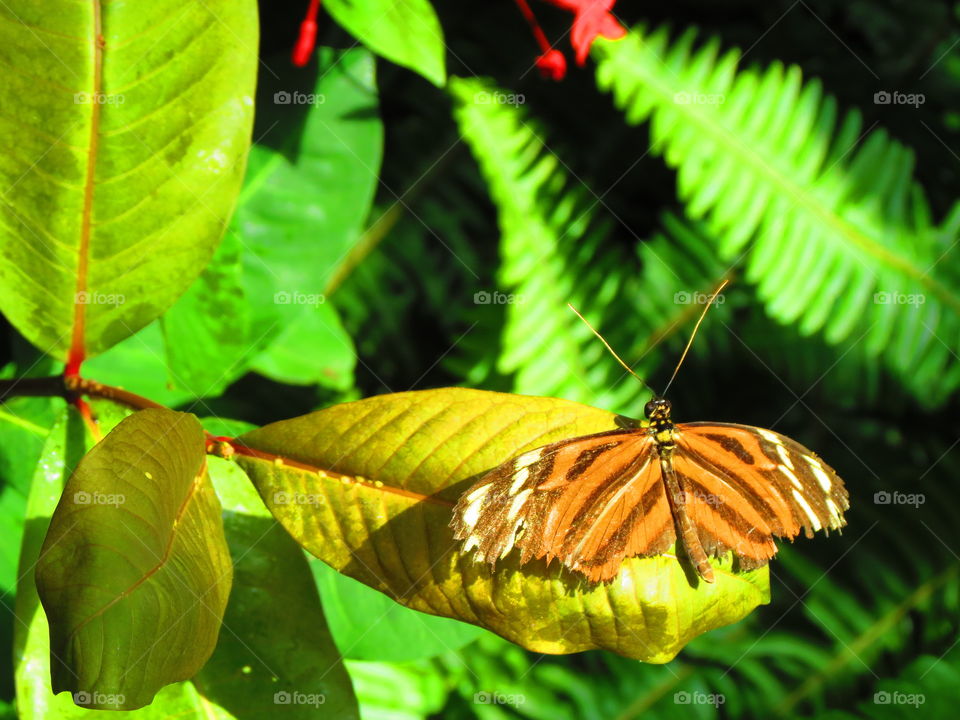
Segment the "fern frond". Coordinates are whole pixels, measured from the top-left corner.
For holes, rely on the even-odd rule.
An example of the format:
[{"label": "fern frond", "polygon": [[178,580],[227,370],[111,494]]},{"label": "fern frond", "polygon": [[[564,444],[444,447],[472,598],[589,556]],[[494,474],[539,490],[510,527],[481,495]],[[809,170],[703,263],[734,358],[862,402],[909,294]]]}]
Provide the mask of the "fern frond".
[{"label": "fern frond", "polygon": [[[363,364],[357,369],[361,377],[370,374],[378,392],[382,383],[391,389],[408,389],[441,354],[470,326],[462,323],[461,313],[450,313],[451,300],[462,306],[471,306],[476,275],[492,273],[492,263],[476,251],[476,238],[490,235],[493,223],[487,219],[488,207],[481,207],[474,198],[483,195],[470,156],[466,152],[445,170],[442,181],[434,183],[430,192],[412,200],[408,192],[402,193],[403,203],[393,198],[377,208],[373,215],[378,218],[366,233],[382,235],[336,289],[333,300],[354,340]],[[410,332],[411,326],[430,325],[433,330],[428,338]],[[412,184],[421,182],[417,174],[411,180]],[[436,346],[427,346],[428,339],[436,342]]]},{"label": "fern frond", "polygon": [[930,405],[943,402],[960,384],[960,366],[953,354],[960,341],[960,285],[940,267],[945,246],[933,222],[923,193],[912,177],[913,153],[881,130],[862,132],[859,112],[853,111],[840,118],[836,100],[823,94],[819,81],[803,82],[799,68],[775,63],[765,70],[739,68],[736,50],[720,55],[716,39],[695,50],[694,31],[672,42],[666,29],[648,33],[638,28],[621,40],[596,42],[599,86],[610,91],[631,124],[650,120],[651,145],[678,174],[678,191],[691,217],[704,220],[709,233],[716,238],[721,256],[731,263],[746,257],[747,279],[755,284],[769,314],[781,323],[796,325],[801,334],[821,333],[830,344],[861,335],[868,353],[880,356],[921,401]]},{"label": "fern frond", "polygon": [[[665,348],[650,349],[680,329],[683,336],[724,273],[711,248],[696,239],[679,245],[662,236],[642,245],[635,256],[611,238],[610,225],[596,209],[600,203],[587,186],[571,177],[560,158],[545,143],[542,132],[519,107],[476,100],[509,96],[481,80],[453,79],[450,85],[456,104],[455,118],[479,165],[499,213],[501,262],[496,288],[483,288],[484,298],[507,300],[503,307],[478,307],[478,328],[488,328],[486,335],[476,332],[464,340],[465,351],[483,359],[474,366],[484,368],[471,379],[489,386],[493,374],[509,376],[509,391],[561,397],[633,414],[649,392],[624,372],[596,338],[565,306],[571,302],[597,327],[628,362],[638,361],[637,373],[648,379]],[[498,337],[490,337],[489,327],[502,327]]]}]

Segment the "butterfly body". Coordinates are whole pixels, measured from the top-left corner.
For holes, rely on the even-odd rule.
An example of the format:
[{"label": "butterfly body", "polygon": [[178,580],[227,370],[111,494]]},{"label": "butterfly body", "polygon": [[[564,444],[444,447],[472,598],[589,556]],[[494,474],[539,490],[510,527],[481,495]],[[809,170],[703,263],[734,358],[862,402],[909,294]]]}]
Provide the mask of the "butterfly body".
[{"label": "butterfly body", "polygon": [[613,580],[626,557],[661,555],[676,545],[678,555],[685,553],[699,576],[709,583],[715,579],[709,556],[720,557],[732,552],[742,570],[763,565],[777,552],[773,537],[794,538],[802,528],[809,538],[818,529],[840,529],[849,495],[836,473],[809,450],[782,435],[761,428],[723,423],[673,423],[669,401],[655,398],[645,406],[646,420],[633,427],[564,440],[523,453],[487,473],[460,499],[451,524],[458,539],[464,540],[463,551],[476,550],[476,558],[493,564],[518,548],[521,564],[537,558],[555,560],[595,582]]}]

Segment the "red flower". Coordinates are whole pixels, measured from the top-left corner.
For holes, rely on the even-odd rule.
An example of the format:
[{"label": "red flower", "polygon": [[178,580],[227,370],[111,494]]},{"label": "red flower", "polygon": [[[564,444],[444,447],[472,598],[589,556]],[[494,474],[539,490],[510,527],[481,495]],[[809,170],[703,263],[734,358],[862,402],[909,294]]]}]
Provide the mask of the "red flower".
[{"label": "red flower", "polygon": [[[622,37],[626,31],[610,11],[617,0],[546,0],[556,6],[574,13],[571,35],[571,43],[574,48],[578,65],[584,65],[594,39],[600,35],[614,40]],[[563,55],[551,46],[526,0],[516,0],[517,5],[529,24],[542,53],[535,63],[544,77],[555,80],[563,79],[566,72],[566,61]]]},{"label": "red flower", "polygon": [[610,11],[617,0],[546,0],[554,5],[575,13],[571,35],[571,43],[575,50],[577,64],[581,66],[585,64],[591,45],[596,37],[601,36],[611,39],[618,39],[627,32]]}]

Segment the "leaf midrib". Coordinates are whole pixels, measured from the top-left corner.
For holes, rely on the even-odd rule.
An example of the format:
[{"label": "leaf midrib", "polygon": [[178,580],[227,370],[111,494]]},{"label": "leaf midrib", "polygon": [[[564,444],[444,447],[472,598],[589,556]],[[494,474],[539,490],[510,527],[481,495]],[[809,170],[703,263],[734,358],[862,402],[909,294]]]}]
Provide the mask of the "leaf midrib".
[{"label": "leaf midrib", "polygon": [[[278,469],[287,468],[309,474],[319,478],[318,473],[323,473],[326,477],[322,479],[355,478],[359,476],[339,472],[286,456],[282,456],[244,445],[236,449],[240,455],[272,465]],[[434,495],[427,495],[389,485],[384,482],[381,487],[358,481],[354,479],[351,483],[380,493],[397,495],[420,502],[432,504],[451,509],[455,504]]]},{"label": "leaf midrib", "polygon": [[83,620],[72,630],[67,638],[67,643],[70,643],[80,630],[95,619],[101,616],[118,603],[131,595],[141,586],[160,571],[168,562],[178,535],[178,530],[181,521],[188,511],[191,503],[198,494],[198,490],[206,478],[207,474],[206,458],[189,488],[186,495],[172,521],[167,544],[162,555],[154,566],[148,570],[132,584],[98,610]]},{"label": "leaf midrib", "polygon": [[[77,365],[84,359],[85,353],[84,329],[85,325],[85,304],[76,301],[80,294],[87,291],[89,248],[89,244],[92,225],[92,213],[95,191],[95,183],[102,104],[94,100],[91,104],[91,121],[89,138],[87,148],[87,165],[84,186],[84,194],[78,250],[77,275],[74,299],[74,319],[71,344],[68,354],[68,363]],[[92,4],[94,21],[91,42],[93,54],[93,79],[92,98],[99,98],[103,85],[103,48],[100,41],[102,34],[102,0],[93,0]]]}]

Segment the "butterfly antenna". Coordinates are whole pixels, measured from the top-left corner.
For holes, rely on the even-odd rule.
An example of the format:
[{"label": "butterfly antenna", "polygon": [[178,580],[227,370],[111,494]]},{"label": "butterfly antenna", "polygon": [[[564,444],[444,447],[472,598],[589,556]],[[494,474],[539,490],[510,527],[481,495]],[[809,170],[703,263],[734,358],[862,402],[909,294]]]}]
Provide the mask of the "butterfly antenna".
[{"label": "butterfly antenna", "polygon": [[651,390],[656,396],[656,393],[641,377],[634,372],[632,368],[623,361],[604,338],[584,317],[570,302],[568,306],[593,333],[603,343],[606,348],[622,367],[630,374]]},{"label": "butterfly antenna", "polygon": [[718,295],[729,282],[729,280],[725,278],[712,294],[699,317],[686,346],[670,378],[664,391],[664,396],[677,375],[678,372],[688,353],[699,328],[711,306]]}]

